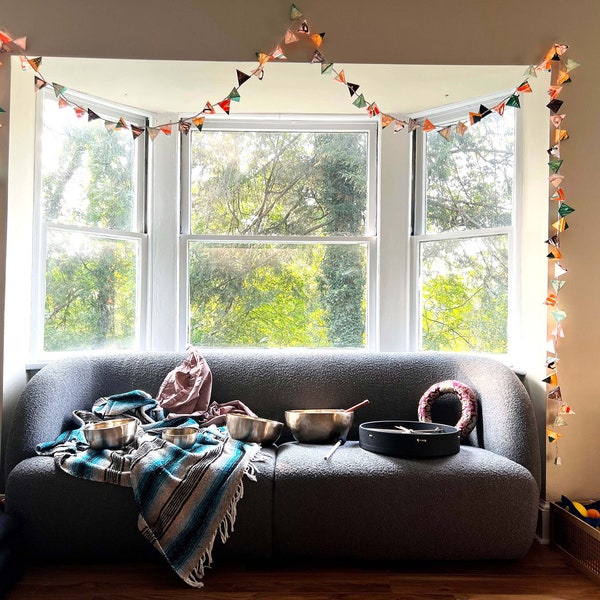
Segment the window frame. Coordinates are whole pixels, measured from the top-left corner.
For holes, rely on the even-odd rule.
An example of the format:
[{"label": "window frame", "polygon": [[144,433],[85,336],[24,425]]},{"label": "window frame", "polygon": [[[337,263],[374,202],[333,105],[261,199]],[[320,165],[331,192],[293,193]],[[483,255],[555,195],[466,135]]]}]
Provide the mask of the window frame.
[{"label": "window frame", "polygon": [[[411,217],[412,225],[410,237],[411,258],[410,265],[410,296],[409,301],[411,318],[409,322],[409,344],[411,351],[422,351],[422,316],[421,287],[422,243],[444,240],[459,240],[506,235],[508,254],[508,283],[507,352],[494,354],[496,358],[507,359],[514,354],[514,348],[518,333],[518,325],[521,306],[518,294],[520,271],[518,256],[520,247],[517,232],[520,231],[522,203],[522,151],[523,141],[522,110],[514,109],[514,122],[515,134],[511,223],[510,226],[431,233],[426,233],[426,185],[427,177],[426,132],[420,130],[413,132],[413,144],[415,161],[413,171],[414,182],[411,203]],[[505,99],[511,93],[502,93],[494,96],[482,98],[427,112],[428,116],[435,117],[436,124],[441,126],[453,124],[460,120],[468,120],[468,114],[475,104],[495,105]]]},{"label": "window frame", "polygon": [[[373,351],[377,349],[378,341],[377,328],[378,324],[377,309],[379,302],[378,279],[379,252],[378,247],[379,215],[379,140],[381,128],[378,120],[362,117],[330,115],[280,115],[276,116],[246,115],[225,117],[213,116],[205,121],[202,131],[253,131],[346,132],[363,132],[367,134],[367,217],[364,235],[324,236],[284,236],[191,234],[191,150],[192,136],[181,134],[181,183],[179,261],[180,296],[179,301],[179,344],[181,348],[188,342],[190,321],[188,263],[190,242],[296,244],[342,244],[361,243],[367,245],[367,273],[366,342],[363,349]],[[191,135],[202,135],[199,131]]]},{"label": "window frame", "polygon": [[[47,222],[43,217],[42,162],[43,109],[45,99],[55,97],[50,89],[44,88],[38,92],[35,103],[34,162],[33,221],[33,256],[31,302],[30,356],[33,361],[45,361],[79,353],[79,350],[48,351],[44,349],[47,246],[48,230],[76,233],[107,239],[131,241],[137,243],[136,278],[136,312],[135,341],[133,347],[122,351],[129,352],[146,348],[148,305],[147,301],[149,260],[147,226],[148,149],[146,140],[135,140],[136,206],[131,230],[108,229],[79,225]],[[103,118],[118,120],[122,117],[128,122],[143,127],[147,126],[149,114],[134,109],[70,90],[63,95],[70,101],[90,108]],[[127,135],[128,132],[111,132],[118,135]],[[85,350],[100,353],[107,350]]]}]

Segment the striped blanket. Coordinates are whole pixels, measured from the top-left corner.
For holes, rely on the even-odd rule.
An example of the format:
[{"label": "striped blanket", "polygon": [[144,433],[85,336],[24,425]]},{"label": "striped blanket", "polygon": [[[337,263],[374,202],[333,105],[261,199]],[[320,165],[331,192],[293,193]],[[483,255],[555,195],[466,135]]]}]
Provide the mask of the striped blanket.
[{"label": "striped blanket", "polygon": [[[197,441],[190,449],[185,450],[162,439],[159,434],[164,427],[197,425],[196,421],[187,417],[154,421],[156,402],[143,392],[137,390],[119,397],[101,398],[94,405],[91,412],[77,411],[73,414],[82,427],[61,434],[53,441],[40,444],[36,449],[39,455],[51,455],[62,470],[77,477],[131,487],[138,506],[138,530],[165,558],[178,575],[192,587],[201,587],[204,570],[212,561],[212,549],[217,535],[224,543],[233,529],[238,501],[243,495],[243,475],[255,480],[253,461],[260,446],[232,440],[224,427],[211,426],[200,429]],[[140,421],[135,440],[123,450],[91,450],[86,442],[82,429],[84,423],[107,417],[125,416],[136,416]]]}]

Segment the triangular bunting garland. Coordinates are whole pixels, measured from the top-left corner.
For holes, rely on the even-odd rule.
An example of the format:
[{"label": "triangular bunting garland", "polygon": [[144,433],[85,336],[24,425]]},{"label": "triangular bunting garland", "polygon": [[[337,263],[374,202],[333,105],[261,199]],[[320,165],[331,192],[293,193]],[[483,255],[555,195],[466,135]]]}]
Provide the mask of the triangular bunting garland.
[{"label": "triangular bunting garland", "polygon": [[238,82],[238,88],[242,85],[252,77],[241,71],[236,69],[237,78]]},{"label": "triangular bunting garland", "polygon": [[145,128],[137,126],[132,124],[131,128],[133,139],[137,139],[145,130]]},{"label": "triangular bunting garland", "polygon": [[353,97],[357,92],[360,86],[357,84],[352,83],[348,83],[346,84],[349,91],[351,97]]},{"label": "triangular bunting garland", "polygon": [[199,131],[201,131],[205,120],[205,117],[196,117],[192,118],[192,123],[196,126]]}]

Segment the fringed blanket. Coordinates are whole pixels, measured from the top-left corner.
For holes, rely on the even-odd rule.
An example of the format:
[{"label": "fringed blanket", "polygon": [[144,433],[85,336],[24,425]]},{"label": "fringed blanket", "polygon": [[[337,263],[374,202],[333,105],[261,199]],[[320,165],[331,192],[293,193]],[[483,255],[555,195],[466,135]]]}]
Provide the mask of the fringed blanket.
[{"label": "fringed blanket", "polygon": [[[204,570],[212,561],[212,548],[217,535],[225,542],[233,528],[238,500],[243,496],[243,476],[255,479],[252,461],[260,447],[256,444],[247,444],[230,438],[225,428],[214,425],[201,429],[195,446],[185,450],[162,439],[159,432],[166,427],[197,425],[195,420],[185,417],[164,420],[154,420],[162,414],[155,401],[142,391],[136,391],[97,400],[91,411],[75,411],[74,416],[82,427],[60,434],[56,440],[39,445],[36,449],[40,455],[52,455],[60,469],[72,475],[91,480],[132,487],[139,511],[138,528],[144,537],[160,551],[179,576],[191,586],[201,587]],[[86,422],[124,415],[137,417],[140,422],[135,440],[123,450],[91,450],[85,440],[83,426]]]}]

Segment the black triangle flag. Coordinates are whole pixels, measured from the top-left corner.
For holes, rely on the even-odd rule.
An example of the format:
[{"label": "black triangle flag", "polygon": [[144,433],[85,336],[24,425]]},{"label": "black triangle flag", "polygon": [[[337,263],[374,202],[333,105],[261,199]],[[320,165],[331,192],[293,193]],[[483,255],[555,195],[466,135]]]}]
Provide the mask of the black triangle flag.
[{"label": "black triangle flag", "polygon": [[251,76],[241,71],[236,69],[238,82],[238,87],[244,84]]},{"label": "black triangle flag", "polygon": [[351,97],[355,95],[360,86],[360,85],[352,83],[346,83],[347,86]]},{"label": "black triangle flag", "polygon": [[88,108],[87,113],[88,111],[88,122],[98,119],[101,117],[92,110]]},{"label": "black triangle flag", "polygon": [[553,99],[546,105],[552,112],[556,114],[560,109],[563,104],[563,101],[557,99]]},{"label": "black triangle flag", "polygon": [[481,116],[481,118],[483,118],[491,114],[492,110],[488,108],[481,104],[479,108],[479,113]]}]

